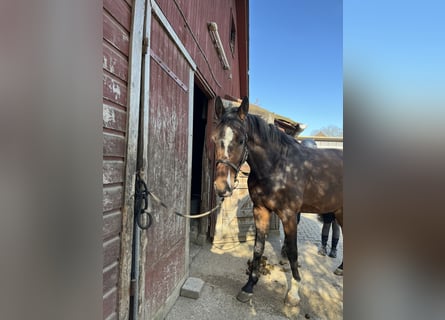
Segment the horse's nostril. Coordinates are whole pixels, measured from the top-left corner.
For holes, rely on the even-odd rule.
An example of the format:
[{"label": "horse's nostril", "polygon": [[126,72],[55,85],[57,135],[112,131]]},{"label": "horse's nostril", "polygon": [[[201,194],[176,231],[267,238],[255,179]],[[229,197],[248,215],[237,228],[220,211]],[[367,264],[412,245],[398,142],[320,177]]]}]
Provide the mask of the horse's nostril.
[{"label": "horse's nostril", "polygon": [[[217,183],[214,183],[214,188],[218,196],[223,197],[227,197],[232,195],[232,189],[227,185],[223,186],[225,187],[219,188],[218,189]],[[219,186],[221,187],[221,185]]]}]

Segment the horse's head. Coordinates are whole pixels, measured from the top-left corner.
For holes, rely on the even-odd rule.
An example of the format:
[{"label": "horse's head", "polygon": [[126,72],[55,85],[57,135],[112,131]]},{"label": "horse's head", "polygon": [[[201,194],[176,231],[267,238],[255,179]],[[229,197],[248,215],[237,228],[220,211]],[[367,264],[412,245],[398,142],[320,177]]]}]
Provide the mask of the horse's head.
[{"label": "horse's head", "polygon": [[234,188],[237,182],[236,179],[241,166],[247,158],[248,153],[247,148],[247,133],[244,121],[247,115],[249,107],[248,97],[244,98],[239,108],[231,108],[226,110],[220,97],[216,97],[215,110],[216,116],[219,122],[213,132],[212,137],[215,147],[216,171],[214,184],[216,192],[220,197],[226,197],[231,196]]}]

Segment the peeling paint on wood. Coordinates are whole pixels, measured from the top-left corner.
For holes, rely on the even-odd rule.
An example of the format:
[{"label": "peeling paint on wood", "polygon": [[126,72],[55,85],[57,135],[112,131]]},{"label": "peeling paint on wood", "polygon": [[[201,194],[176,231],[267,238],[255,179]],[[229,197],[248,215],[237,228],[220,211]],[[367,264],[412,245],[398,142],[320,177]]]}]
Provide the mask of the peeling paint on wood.
[{"label": "peeling paint on wood", "polygon": [[146,315],[147,319],[152,319],[153,317],[162,306],[181,280],[185,275],[185,266],[183,262],[185,259],[185,248],[184,243],[178,243],[167,252],[165,258],[152,265],[147,269],[145,286],[146,288],[146,298],[147,302],[146,309]]},{"label": "peeling paint on wood", "polygon": [[107,43],[103,43],[103,69],[106,70],[125,82],[128,81],[128,58],[126,57],[115,48],[111,46],[111,45]]},{"label": "peeling paint on wood", "polygon": [[123,205],[123,187],[121,186],[113,186],[111,187],[104,187],[103,190],[103,210],[104,212],[109,211],[116,209],[120,209]]},{"label": "peeling paint on wood", "polygon": [[131,24],[131,7],[132,1],[116,0],[104,0],[103,6],[103,60],[102,64],[103,70],[103,125],[104,131],[103,154],[105,158],[103,162],[103,228],[104,252],[103,287],[104,296],[103,301],[103,319],[118,319],[119,277],[121,270],[120,260],[121,246],[121,233],[123,229],[122,220],[125,212],[124,203],[124,193],[125,179],[124,172],[126,147],[127,125],[127,95],[129,64],[128,58],[130,45],[129,31]]},{"label": "peeling paint on wood", "polygon": [[[176,80],[180,80],[187,89],[192,90],[193,86],[188,59],[199,67],[200,78],[209,94],[240,96],[238,52],[234,53],[231,73],[222,69],[206,28],[202,28],[203,23],[217,21],[223,40],[227,42],[232,7],[234,17],[238,23],[237,9],[241,6],[235,1],[202,1],[194,0],[178,2],[211,64],[208,68],[174,2],[167,0],[146,1],[142,0],[104,0],[103,21],[103,97],[104,157],[103,172],[104,194],[103,200],[104,212],[104,251],[108,265],[104,267],[104,318],[128,319],[128,290],[131,265],[131,242],[133,231],[132,195],[134,191],[134,181],[139,100],[140,62],[143,22],[141,14],[145,4],[159,6],[162,13],[182,45],[175,44],[165,28],[155,19],[147,25],[151,28],[149,44],[168,68],[167,72],[148,59],[149,80],[146,84],[149,94],[149,113],[143,116],[151,121],[145,125],[144,133],[149,149],[144,151],[148,166],[146,172],[149,188],[154,191],[170,206],[176,210],[186,212],[188,208],[190,183],[188,154],[190,149],[189,138],[192,118],[189,114],[189,92],[185,92]],[[140,258],[146,272],[140,276],[141,286],[145,293],[140,299],[141,307],[146,313],[140,318],[150,318],[162,311],[167,299],[185,276],[186,251],[184,247],[187,236],[187,220],[174,216],[170,211],[154,206],[154,225],[141,236],[141,249],[144,255]],[[206,164],[212,167],[212,146],[206,149],[210,155]],[[217,87],[211,76],[212,71],[223,87]],[[212,170],[204,172],[204,179],[211,179]],[[116,257],[115,243],[121,243]],[[210,184],[207,200],[212,201]],[[119,275],[116,289],[115,272]],[[136,12],[134,22],[131,15],[132,11]],[[129,57],[131,51],[135,56]],[[130,28],[132,35],[130,44]]]},{"label": "peeling paint on wood", "polygon": [[103,183],[104,185],[108,184],[112,184],[121,183],[124,181],[124,162],[122,161],[103,161]]},{"label": "peeling paint on wood", "polygon": [[[149,134],[147,180],[148,187],[162,199],[171,209],[167,210],[153,203],[153,227],[146,231],[147,238],[145,271],[145,296],[147,300],[144,308],[146,318],[151,318],[161,309],[167,299],[185,275],[185,261],[186,225],[188,221],[173,214],[172,210],[187,212],[188,197],[190,178],[188,174],[189,132],[189,93],[184,91],[160,65],[151,60],[150,69],[150,100],[149,117],[150,121]],[[189,88],[193,87],[188,83],[190,79],[190,67],[187,61],[181,54],[157,21],[153,19],[151,44],[162,51],[163,59],[175,75],[187,82],[185,85]]]},{"label": "peeling paint on wood", "polygon": [[109,129],[115,130],[121,132],[125,132],[126,130],[126,124],[127,116],[126,112],[118,109],[112,106],[105,104],[103,106],[103,127]]},{"label": "peeling paint on wood", "polygon": [[127,85],[120,80],[113,76],[106,73],[104,73],[103,78],[103,94],[104,98],[122,106],[126,107],[127,101]]}]

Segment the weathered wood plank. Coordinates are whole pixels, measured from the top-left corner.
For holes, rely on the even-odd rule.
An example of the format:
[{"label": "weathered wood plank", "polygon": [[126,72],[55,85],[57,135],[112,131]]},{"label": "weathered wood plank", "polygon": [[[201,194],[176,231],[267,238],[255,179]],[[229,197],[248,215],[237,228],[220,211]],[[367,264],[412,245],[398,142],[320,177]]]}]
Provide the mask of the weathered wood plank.
[{"label": "weathered wood plank", "polygon": [[113,135],[108,133],[104,133],[103,137],[104,141],[103,146],[103,155],[106,156],[124,157],[125,153],[125,138],[121,136]]},{"label": "weathered wood plank", "polygon": [[103,38],[110,44],[117,49],[126,56],[128,57],[129,53],[129,47],[130,37],[128,32],[121,26],[108,14],[105,11],[103,14]]},{"label": "weathered wood plank", "polygon": [[131,20],[131,9],[129,5],[125,1],[121,0],[103,0],[103,6],[120,24],[124,27],[126,31],[130,32]]},{"label": "weathered wood plank", "polygon": [[[151,319],[159,309],[165,302],[171,293],[172,290],[177,286],[179,282],[185,275],[185,267],[184,263],[185,259],[185,242],[180,242],[175,245],[177,246],[172,247],[165,257],[159,262],[148,267],[147,268],[145,285],[147,298],[147,306],[148,314],[146,314],[146,319]],[[147,256],[147,262],[149,262],[151,257]]]},{"label": "weathered wood plank", "polygon": [[124,162],[122,161],[103,161],[103,184],[111,184],[120,183],[124,181]]},{"label": "weathered wood plank", "polygon": [[[187,209],[188,164],[188,125],[189,93],[182,90],[166,73],[158,64],[152,61],[151,67],[150,90],[150,121],[149,134],[150,140],[148,154],[147,182],[154,192],[170,206],[184,213]],[[156,239],[162,243],[176,243],[184,239],[186,230],[184,221],[171,215],[165,214],[165,210],[155,205],[155,212],[159,212],[159,220],[158,227],[150,229],[146,232],[149,244]],[[163,30],[158,21],[153,20],[152,31],[153,42],[164,57],[165,63],[171,64],[174,71],[181,75],[181,68],[189,70],[189,66],[169,37]],[[152,262],[158,261],[165,253],[166,248],[159,246],[148,246],[147,251]]]},{"label": "weathered wood plank", "polygon": [[116,49],[106,42],[103,42],[103,68],[109,72],[113,74],[119,78],[124,81],[128,81],[128,59],[121,53]]},{"label": "weathered wood plank", "polygon": [[109,240],[103,243],[103,267],[105,268],[107,267],[116,261],[118,261],[119,253],[120,255],[120,240],[119,236]]},{"label": "weathered wood plank", "polygon": [[121,229],[122,219],[122,214],[120,211],[116,211],[110,213],[103,216],[103,237],[104,241],[106,241],[118,235],[119,235]]},{"label": "weathered wood plank", "polygon": [[104,320],[117,320],[118,318],[117,313],[113,312],[113,313],[108,316],[109,317],[104,318]]},{"label": "weathered wood plank", "polygon": [[121,208],[123,204],[123,187],[119,186],[113,186],[111,187],[104,187],[103,190],[103,211],[105,212]]},{"label": "weathered wood plank", "polygon": [[108,129],[112,129],[117,131],[124,132],[126,131],[126,127],[127,117],[126,112],[125,112],[107,104],[103,104],[103,127]]},{"label": "weathered wood plank", "polygon": [[[131,199],[134,193],[134,180],[136,171],[138,134],[140,111],[141,86],[142,50],[142,43],[144,35],[144,18],[146,13],[151,16],[151,10],[145,10],[147,5],[148,7],[151,1],[138,0],[134,0],[132,13],[131,36],[131,55],[129,58],[129,64],[127,122],[128,131],[126,133],[126,150],[124,194],[123,199],[125,204],[122,211],[121,248],[119,278],[119,319],[128,319],[130,310],[128,309],[130,298],[129,293],[132,258],[133,224],[133,201]],[[144,305],[145,300],[143,295],[136,301]],[[147,18],[149,24],[151,19]],[[145,35],[149,38],[149,33]]]},{"label": "weathered wood plank", "polygon": [[[150,67],[151,74],[150,81],[150,102],[149,117],[150,121],[149,132],[150,141],[147,154],[148,158],[147,181],[151,189],[171,207],[182,212],[186,212],[189,200],[189,147],[189,106],[190,92],[186,92],[156,63],[152,59]],[[148,245],[144,248],[146,263],[145,295],[147,299],[145,318],[151,318],[155,316],[167,298],[177,286],[186,272],[187,259],[185,253],[187,235],[186,221],[169,214],[162,208],[154,203],[155,221],[156,227],[148,229],[146,233]],[[163,60],[176,75],[184,77],[184,81],[191,87],[190,81],[189,65],[178,49],[157,21],[153,19],[152,28],[152,43]],[[161,243],[169,243],[170,247],[164,247]]]},{"label": "weathered wood plank", "polygon": [[103,319],[107,319],[111,314],[116,312],[117,310],[117,289],[116,287],[103,296]]},{"label": "weathered wood plank", "polygon": [[114,76],[104,72],[103,77],[103,96],[104,98],[122,106],[126,107],[127,103],[127,88],[126,84]]},{"label": "weathered wood plank", "polygon": [[117,286],[118,278],[118,263],[116,260],[116,262],[112,264],[103,270],[103,294],[105,294],[111,290],[112,288]]}]

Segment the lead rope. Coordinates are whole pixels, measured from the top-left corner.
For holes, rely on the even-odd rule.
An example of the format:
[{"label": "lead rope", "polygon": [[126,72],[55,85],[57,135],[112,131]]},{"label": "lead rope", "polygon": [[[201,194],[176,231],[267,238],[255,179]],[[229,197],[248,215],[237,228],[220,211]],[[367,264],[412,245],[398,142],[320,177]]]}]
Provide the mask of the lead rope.
[{"label": "lead rope", "polygon": [[[239,165],[238,168],[234,165],[228,161],[222,160],[217,160],[216,163],[220,162],[224,164],[228,165],[235,169],[236,173],[235,180],[235,185],[233,189],[237,188],[239,184],[238,178],[237,178],[242,164],[246,161],[248,156],[247,141],[247,132],[245,135],[245,146],[243,152],[243,156]],[[195,219],[204,217],[209,215],[213,212],[220,208],[225,198],[221,198],[221,202],[216,206],[212,209],[203,213],[195,215],[189,215],[173,210],[176,215],[186,218]],[[146,189],[146,193],[152,197],[157,203],[163,207],[168,210],[170,209],[161,199],[152,192]],[[150,223],[151,225],[151,220]]]},{"label": "lead rope", "polygon": [[[177,215],[186,218],[195,219],[207,216],[219,208],[220,208],[224,200],[224,198],[222,198],[221,202],[216,206],[212,209],[203,213],[195,215],[188,215],[174,210],[173,212]],[[158,197],[152,192],[147,190],[147,193],[160,205],[169,211],[169,207]]]}]

